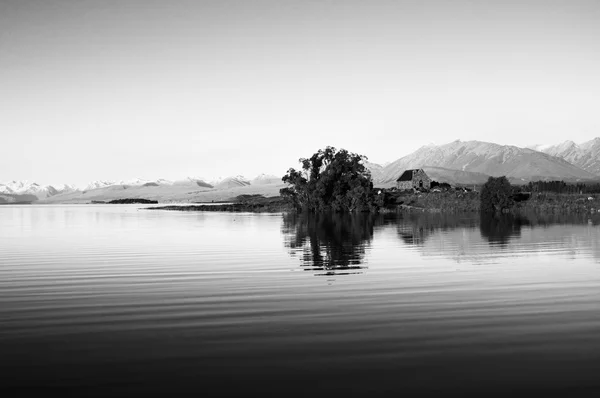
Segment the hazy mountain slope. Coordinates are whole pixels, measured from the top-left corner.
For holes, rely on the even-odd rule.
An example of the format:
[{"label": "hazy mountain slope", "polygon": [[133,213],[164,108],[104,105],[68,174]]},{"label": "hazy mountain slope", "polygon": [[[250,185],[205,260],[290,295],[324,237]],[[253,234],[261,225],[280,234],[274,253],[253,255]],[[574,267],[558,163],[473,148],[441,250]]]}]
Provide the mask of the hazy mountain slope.
[{"label": "hazy mountain slope", "polygon": [[529,180],[533,177],[573,180],[594,178],[594,175],[560,158],[526,148],[520,148],[513,146],[504,146],[492,143],[476,141],[462,141],[458,140],[438,147],[434,145],[425,146],[412,153],[393,162],[383,169],[381,181],[386,182],[394,181],[405,169],[419,168],[427,166],[480,173],[493,176],[506,176],[514,179]]},{"label": "hazy mountain slope", "polygon": [[53,196],[40,201],[40,203],[86,203],[93,200],[102,201],[107,201],[115,199],[132,198],[142,198],[156,200],[168,199],[172,197],[184,198],[191,193],[211,189],[212,187],[207,187],[199,186],[196,181],[189,180],[168,184],[146,183],[143,185],[137,185],[133,186],[127,185],[112,185],[85,191],[77,191]]},{"label": "hazy mountain slope", "polygon": [[366,162],[365,160],[364,165],[371,173],[372,180],[379,186],[384,187],[380,184],[383,182],[382,179],[384,167],[381,165],[367,161]]},{"label": "hazy mountain slope", "polygon": [[205,182],[201,180],[197,180],[196,182],[195,180],[196,185],[200,187],[207,188],[215,188],[212,185]]},{"label": "hazy mountain slope", "polygon": [[589,141],[579,144],[577,144],[569,140],[557,145],[542,147],[539,150],[550,155],[559,157],[597,176],[600,176],[600,137],[597,137]]},{"label": "hazy mountain slope", "polygon": [[251,185],[250,181],[249,181],[244,177],[240,175],[236,176],[226,177],[215,185],[214,184],[215,188],[220,189],[229,189],[244,186]]},{"label": "hazy mountain slope", "polygon": [[0,204],[21,203],[25,203],[34,202],[39,199],[34,195],[28,194],[16,194],[0,193]]},{"label": "hazy mountain slope", "polygon": [[278,176],[265,174],[264,173],[257,176],[253,179],[250,181],[250,185],[256,185],[273,184],[277,184],[282,182],[281,177],[282,179],[282,176]]},{"label": "hazy mountain slope", "polygon": [[[169,184],[176,185],[187,185],[191,184],[193,186],[195,185],[200,187],[207,188],[213,188],[213,185],[210,184],[204,181],[204,179],[199,177],[187,177],[186,179],[174,181],[175,182],[169,182]],[[161,185],[165,185],[165,183],[160,181],[167,181],[165,180],[158,180],[157,182]]]},{"label": "hazy mountain slope", "polygon": [[449,169],[445,168],[424,166],[423,168],[427,175],[433,180],[440,182],[445,182],[454,185],[473,185],[482,184],[486,182],[490,176],[486,174],[466,171]]},{"label": "hazy mountain slope", "polygon": [[255,186],[249,185],[238,186],[222,189],[203,187],[199,186],[195,181],[181,182],[169,185],[147,186],[136,186],[116,185],[83,192],[75,192],[53,196],[37,203],[89,203],[93,201],[108,201],[116,199],[137,198],[156,200],[163,203],[174,202],[186,202],[228,200],[238,195],[245,194],[261,194],[267,196],[279,196],[279,189],[283,188],[284,184],[280,182],[276,184],[260,184]]}]

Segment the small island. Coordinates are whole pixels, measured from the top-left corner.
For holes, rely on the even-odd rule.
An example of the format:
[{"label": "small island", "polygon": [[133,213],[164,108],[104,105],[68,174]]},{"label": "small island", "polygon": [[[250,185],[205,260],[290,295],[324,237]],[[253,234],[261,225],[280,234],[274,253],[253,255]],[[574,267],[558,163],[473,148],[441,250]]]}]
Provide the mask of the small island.
[{"label": "small island", "polygon": [[120,199],[112,200],[108,202],[105,203],[109,204],[158,204],[158,201],[139,198],[127,198],[125,199]]},{"label": "small island", "polygon": [[189,211],[205,211],[228,212],[286,212],[292,209],[282,197],[265,197],[256,193],[255,195],[239,195],[230,202],[234,203],[214,203],[187,205],[172,205],[147,208],[150,210],[166,210]]}]

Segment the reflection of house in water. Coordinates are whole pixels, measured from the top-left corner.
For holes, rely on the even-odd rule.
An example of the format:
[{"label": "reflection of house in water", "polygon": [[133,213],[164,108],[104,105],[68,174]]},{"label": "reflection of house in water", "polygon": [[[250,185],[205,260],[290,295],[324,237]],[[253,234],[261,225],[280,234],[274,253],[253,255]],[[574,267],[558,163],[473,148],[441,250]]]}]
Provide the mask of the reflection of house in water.
[{"label": "reflection of house in water", "polygon": [[417,225],[409,223],[404,224],[397,224],[397,232],[400,237],[406,244],[413,245],[423,245],[428,236],[435,231],[435,229],[426,227],[422,225]]},{"label": "reflection of house in water", "polygon": [[373,237],[374,226],[383,224],[384,217],[380,215],[366,214],[284,214],[283,219],[283,225],[282,229],[286,240],[285,245],[289,247],[292,255],[299,255],[304,269],[310,271],[317,271],[316,275],[339,275],[359,273],[366,268],[364,261],[365,251]]},{"label": "reflection of house in water", "polygon": [[442,231],[452,230],[461,227],[466,227],[473,228],[477,224],[473,218],[463,216],[455,214],[431,213],[411,213],[409,214],[403,214],[397,221],[397,232],[399,236],[406,244],[413,245],[423,245],[430,236],[441,230]]}]

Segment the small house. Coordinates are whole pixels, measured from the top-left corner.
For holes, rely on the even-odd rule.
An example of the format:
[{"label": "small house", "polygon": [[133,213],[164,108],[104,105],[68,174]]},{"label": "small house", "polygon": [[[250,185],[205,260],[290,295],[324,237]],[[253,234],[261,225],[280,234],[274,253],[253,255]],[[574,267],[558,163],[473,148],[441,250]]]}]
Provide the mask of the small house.
[{"label": "small house", "polygon": [[397,180],[397,190],[409,190],[414,188],[421,189],[430,189],[431,180],[424,171],[423,169],[412,169],[408,170],[405,170],[402,174]]}]

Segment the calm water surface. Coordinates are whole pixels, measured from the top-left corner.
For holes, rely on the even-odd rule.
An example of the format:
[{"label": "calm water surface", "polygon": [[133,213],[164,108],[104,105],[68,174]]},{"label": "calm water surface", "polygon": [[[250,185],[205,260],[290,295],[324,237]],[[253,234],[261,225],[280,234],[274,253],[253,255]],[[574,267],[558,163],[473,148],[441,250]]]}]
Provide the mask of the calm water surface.
[{"label": "calm water surface", "polygon": [[476,396],[539,392],[593,397],[600,389],[600,219],[587,215],[552,217],[535,216],[482,219],[478,216],[415,215],[393,216],[297,216],[277,214],[198,213],[139,210],[139,206],[79,205],[75,206],[0,206],[0,377],[2,389],[82,396],[248,395],[256,393],[328,396],[337,392],[347,395]]}]

